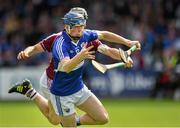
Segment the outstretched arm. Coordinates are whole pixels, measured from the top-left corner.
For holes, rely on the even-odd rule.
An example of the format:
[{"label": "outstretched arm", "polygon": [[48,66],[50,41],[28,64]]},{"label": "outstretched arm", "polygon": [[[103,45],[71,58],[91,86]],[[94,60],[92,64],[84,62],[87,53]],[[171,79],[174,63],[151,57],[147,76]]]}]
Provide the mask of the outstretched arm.
[{"label": "outstretched arm", "polygon": [[28,47],[22,51],[18,53],[17,58],[19,60],[23,60],[28,58],[32,56],[32,55],[36,55],[35,54],[43,52],[44,50],[40,44],[39,42],[38,44],[31,46]]},{"label": "outstretched arm", "polygon": [[139,41],[132,41],[121,36],[117,34],[107,31],[97,31],[98,37],[98,39],[107,41],[116,43],[125,45],[129,47],[133,47],[131,46],[136,45],[137,46],[137,50],[140,50],[141,49],[141,45]]},{"label": "outstretched arm", "polygon": [[54,40],[57,36],[61,34],[62,33],[56,33],[54,34],[53,34],[44,39],[38,43],[32,46],[27,47],[26,49],[20,52],[19,53],[17,57],[17,59],[22,60],[26,59],[36,54],[46,51],[51,52],[51,50]]}]

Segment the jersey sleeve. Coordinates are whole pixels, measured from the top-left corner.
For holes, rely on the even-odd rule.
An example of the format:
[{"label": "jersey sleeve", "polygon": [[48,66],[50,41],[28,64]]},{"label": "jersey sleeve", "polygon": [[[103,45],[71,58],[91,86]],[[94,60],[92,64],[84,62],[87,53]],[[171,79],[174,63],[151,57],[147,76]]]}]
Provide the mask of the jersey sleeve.
[{"label": "jersey sleeve", "polygon": [[54,40],[55,40],[58,35],[59,34],[54,34],[52,35],[51,35],[46,38],[40,42],[40,44],[45,51],[51,52]]},{"label": "jersey sleeve", "polygon": [[86,37],[87,42],[90,42],[95,40],[98,39],[98,35],[97,31],[88,29],[85,29],[84,36],[85,37]]},{"label": "jersey sleeve", "polygon": [[96,31],[95,30],[91,30],[90,32],[90,36],[89,41],[93,41],[97,39],[98,39],[98,35]]}]

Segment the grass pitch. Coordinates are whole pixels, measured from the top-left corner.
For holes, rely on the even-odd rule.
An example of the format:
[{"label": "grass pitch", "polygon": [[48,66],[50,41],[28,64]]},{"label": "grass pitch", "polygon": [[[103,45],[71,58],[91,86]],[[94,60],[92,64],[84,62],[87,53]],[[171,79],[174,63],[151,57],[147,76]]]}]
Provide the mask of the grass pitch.
[{"label": "grass pitch", "polygon": [[[180,102],[178,102],[167,100],[157,100],[141,99],[137,100],[133,99],[105,99],[101,101],[107,109],[110,119],[109,123],[105,125],[102,126],[105,127],[180,127]],[[21,102],[0,101],[0,127],[11,127],[9,126],[18,127],[51,127],[54,126],[50,124],[44,116],[43,116],[34,103],[29,101]],[[86,126],[80,126],[83,127],[88,127]],[[94,127],[98,127],[100,126],[96,126]],[[61,126],[56,126],[59,127]]]}]

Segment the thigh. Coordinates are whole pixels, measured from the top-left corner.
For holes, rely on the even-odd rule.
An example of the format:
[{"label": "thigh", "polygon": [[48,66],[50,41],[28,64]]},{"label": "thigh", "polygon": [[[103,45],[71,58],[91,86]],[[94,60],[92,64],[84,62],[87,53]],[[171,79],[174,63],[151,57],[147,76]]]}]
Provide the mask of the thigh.
[{"label": "thigh", "polygon": [[50,94],[50,98],[51,102],[56,114],[60,116],[67,116],[71,115],[75,113],[75,106],[73,100],[74,99],[70,96],[58,96],[51,93]]},{"label": "thigh", "polygon": [[105,116],[103,115],[107,115],[107,112],[103,105],[95,95],[94,94],[88,98],[85,102],[78,106],[77,107],[88,114],[93,118],[96,120],[98,120],[102,118],[103,117]]},{"label": "thigh", "polygon": [[[54,118],[59,118],[56,120],[59,120],[63,126],[64,127],[76,127],[76,120],[75,116],[76,117],[74,105],[74,104],[68,101],[70,100],[66,98],[68,97],[63,97],[57,96],[53,94],[51,94],[50,98],[51,100],[49,104],[50,108],[51,106],[52,108],[50,113],[53,115],[50,115],[56,117]],[[54,115],[55,112],[58,116]]]},{"label": "thigh", "polygon": [[50,117],[54,119],[54,121],[59,122],[61,123],[63,127],[75,127],[76,125],[76,117],[75,119],[76,114],[74,113],[70,115],[66,116],[57,115],[54,110],[52,105],[51,101],[48,101],[49,106],[50,110],[49,112],[50,116]]},{"label": "thigh", "polygon": [[50,100],[48,100],[49,114],[49,118],[53,119],[55,123],[56,122],[60,122],[59,123],[61,122],[60,118],[55,112]]},{"label": "thigh", "polygon": [[89,97],[93,95],[93,94],[86,86],[85,84],[84,87],[78,92],[74,94],[73,94],[75,105],[78,106],[86,101]]}]

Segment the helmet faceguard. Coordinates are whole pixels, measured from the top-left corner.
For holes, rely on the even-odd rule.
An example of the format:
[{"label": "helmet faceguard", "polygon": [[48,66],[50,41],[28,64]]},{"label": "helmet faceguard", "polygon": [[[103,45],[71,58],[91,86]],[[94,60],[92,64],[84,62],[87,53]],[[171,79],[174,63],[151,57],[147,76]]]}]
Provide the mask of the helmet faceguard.
[{"label": "helmet faceguard", "polygon": [[84,8],[78,7],[73,7],[75,8],[70,8],[72,9],[68,12],[75,12],[83,15],[85,17],[83,18],[87,20],[88,19],[88,15],[86,10]]},{"label": "helmet faceguard", "polygon": [[70,12],[66,13],[64,17],[62,19],[64,20],[64,24],[71,26],[69,27],[71,28],[75,26],[86,26],[86,20],[83,15],[75,12]]}]

